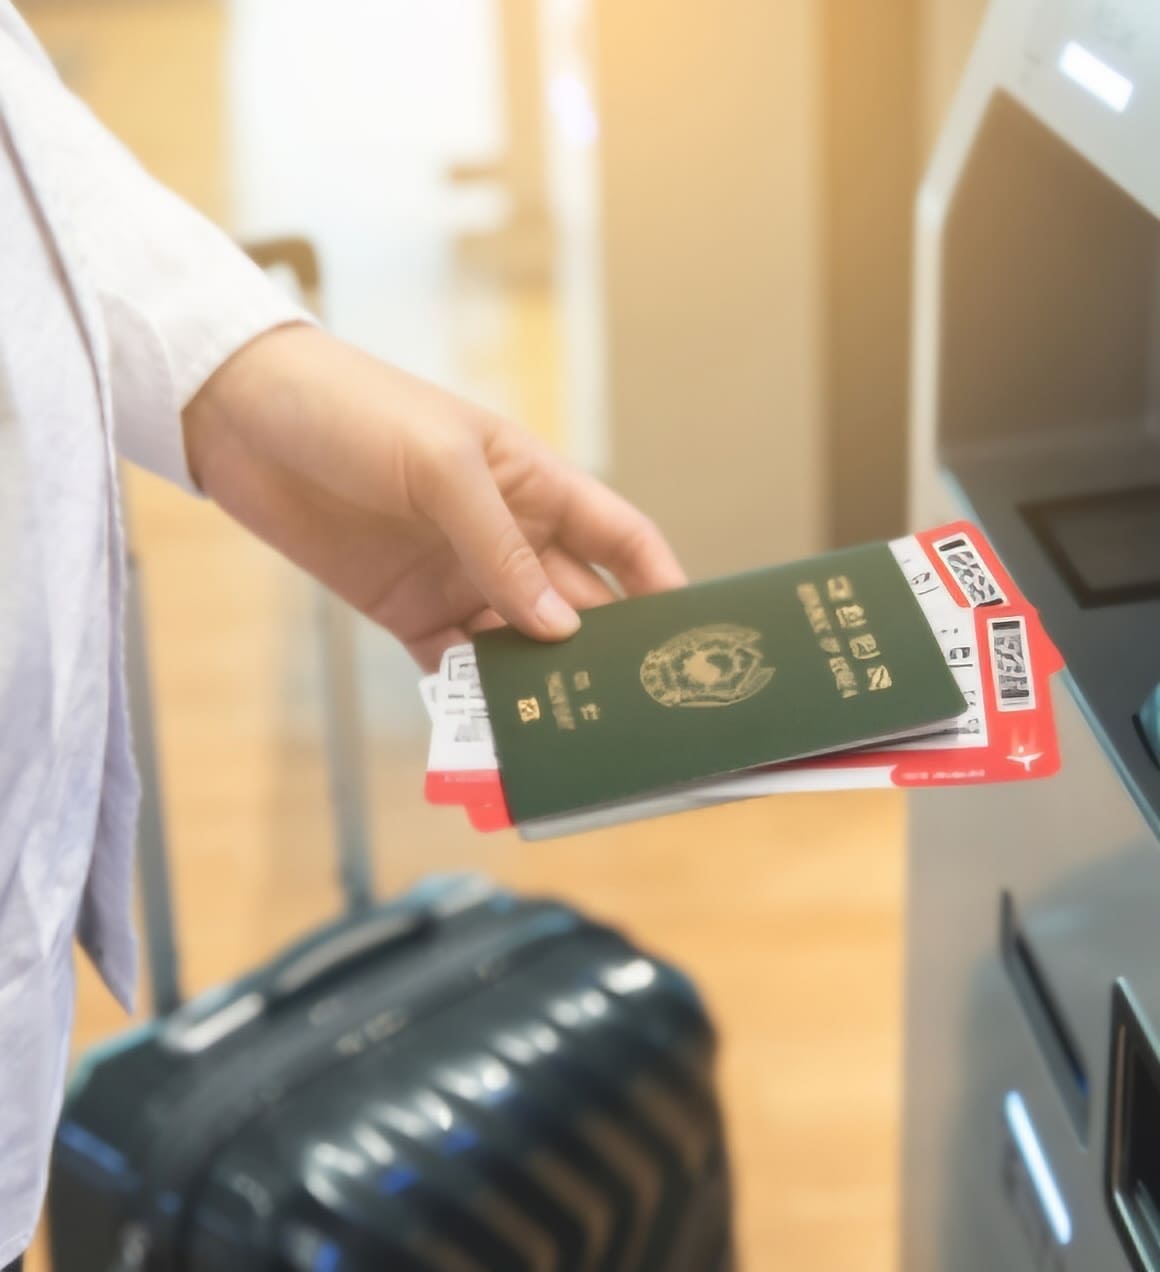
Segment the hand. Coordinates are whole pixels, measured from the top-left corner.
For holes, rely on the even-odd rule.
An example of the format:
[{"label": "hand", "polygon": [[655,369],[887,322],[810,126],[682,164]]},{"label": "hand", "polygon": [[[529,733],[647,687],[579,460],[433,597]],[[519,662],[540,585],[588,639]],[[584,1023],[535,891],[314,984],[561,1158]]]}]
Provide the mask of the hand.
[{"label": "hand", "polygon": [[183,421],[190,468],[200,487],[232,516],[401,639],[422,667],[432,669],[444,648],[505,620],[540,640],[565,639],[580,626],[576,610],[613,600],[613,593],[589,563],[604,566],[630,595],[681,586],[686,579],[665,539],[645,516],[596,480],[568,465],[543,443],[517,427],[305,325],[274,329],[246,346],[214,373],[185,411]]}]

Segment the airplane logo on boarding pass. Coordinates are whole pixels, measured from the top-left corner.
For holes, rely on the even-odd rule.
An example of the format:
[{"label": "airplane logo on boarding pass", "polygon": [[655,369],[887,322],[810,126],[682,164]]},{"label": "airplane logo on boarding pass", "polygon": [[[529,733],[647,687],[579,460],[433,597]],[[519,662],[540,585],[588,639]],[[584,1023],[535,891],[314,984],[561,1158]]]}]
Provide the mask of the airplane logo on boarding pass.
[{"label": "airplane logo on boarding pass", "polygon": [[1022,764],[1026,773],[1030,774],[1032,764],[1043,756],[1044,752],[1024,752],[1020,749],[1019,753],[1008,755],[1006,758],[1010,761],[1017,764]]}]

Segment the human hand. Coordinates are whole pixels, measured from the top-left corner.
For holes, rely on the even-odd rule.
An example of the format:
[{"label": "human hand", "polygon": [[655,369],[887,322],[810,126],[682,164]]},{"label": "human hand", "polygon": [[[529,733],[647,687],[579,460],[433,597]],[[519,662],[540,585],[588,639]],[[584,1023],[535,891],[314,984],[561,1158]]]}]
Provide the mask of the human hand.
[{"label": "human hand", "polygon": [[432,669],[447,646],[505,620],[540,640],[566,639],[580,624],[576,610],[608,602],[614,594],[589,563],[604,566],[630,595],[681,586],[686,578],[664,537],[642,513],[593,478],[573,468],[535,437],[516,426],[307,326],[277,328],[247,345],[215,372],[187,408],[182,419],[191,471],[201,488],[235,518],[402,640],[421,667]]}]

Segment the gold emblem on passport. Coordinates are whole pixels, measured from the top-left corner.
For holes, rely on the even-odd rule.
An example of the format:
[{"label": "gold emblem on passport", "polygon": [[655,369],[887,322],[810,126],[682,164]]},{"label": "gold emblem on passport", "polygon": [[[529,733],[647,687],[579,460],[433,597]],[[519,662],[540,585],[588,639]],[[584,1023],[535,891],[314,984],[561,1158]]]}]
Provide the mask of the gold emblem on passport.
[{"label": "gold emblem on passport", "polygon": [[675,636],[647,654],[640,670],[640,682],[655,702],[668,707],[727,707],[749,699],[766,687],[773,678],[775,668],[762,666],[761,634],[758,630],[740,625],[724,623],[690,629]]},{"label": "gold emblem on passport", "polygon": [[517,707],[520,720],[525,724],[537,721],[541,718],[540,704],[537,698],[531,697],[518,700]]}]

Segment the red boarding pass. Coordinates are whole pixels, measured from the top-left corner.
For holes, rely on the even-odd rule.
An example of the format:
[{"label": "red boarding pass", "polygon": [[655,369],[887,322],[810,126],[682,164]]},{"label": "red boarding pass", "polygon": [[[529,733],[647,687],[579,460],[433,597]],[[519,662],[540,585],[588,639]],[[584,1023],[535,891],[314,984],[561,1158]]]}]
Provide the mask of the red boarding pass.
[{"label": "red boarding pass", "polygon": [[[774,793],[881,786],[912,787],[1017,780],[1051,775],[1060,764],[1048,681],[1064,664],[1034,611],[977,528],[966,522],[958,522],[893,541],[890,546],[939,640],[969,708],[941,734],[753,770],[689,786],[674,794],[674,808],[689,794],[705,805]],[[478,737],[448,736],[446,729],[439,744],[433,732],[426,796],[432,803],[463,803],[475,828],[487,831],[511,826],[488,727],[483,746]],[[651,809],[664,811],[664,796],[649,801]],[[624,805],[624,820],[633,818],[633,803]]]}]

